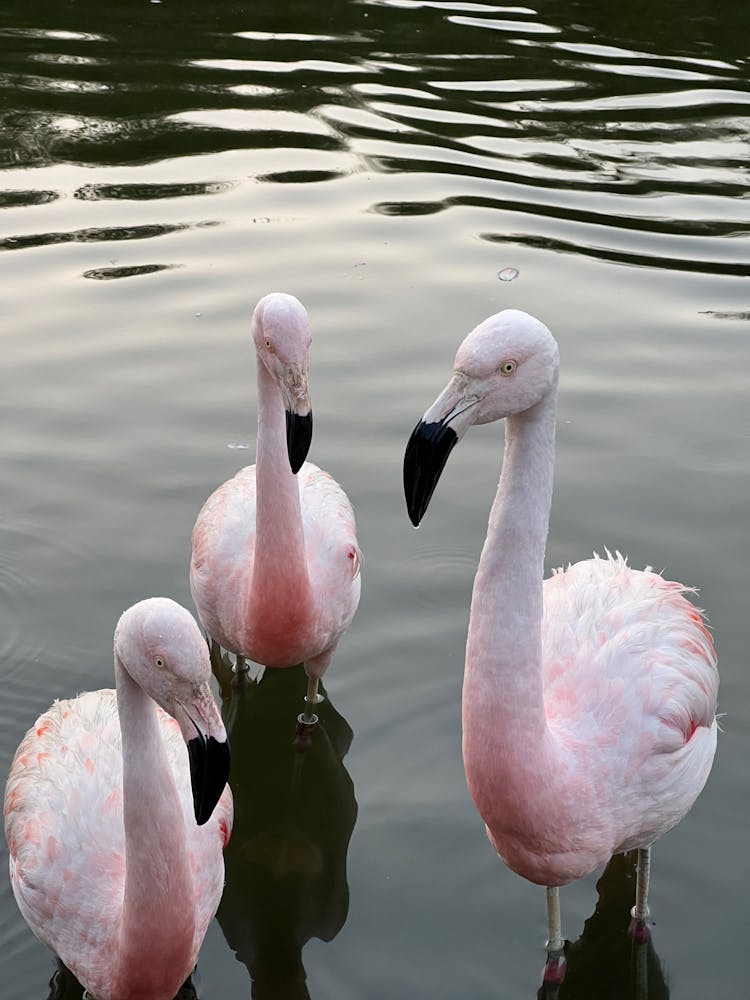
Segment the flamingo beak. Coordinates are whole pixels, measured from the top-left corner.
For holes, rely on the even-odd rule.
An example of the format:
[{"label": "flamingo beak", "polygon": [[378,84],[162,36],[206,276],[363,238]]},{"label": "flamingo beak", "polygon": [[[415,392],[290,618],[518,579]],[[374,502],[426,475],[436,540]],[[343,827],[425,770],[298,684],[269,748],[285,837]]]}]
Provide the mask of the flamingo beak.
[{"label": "flamingo beak", "polygon": [[292,472],[296,475],[306,458],[310,447],[312,438],[313,422],[311,409],[305,414],[300,414],[290,409],[286,409],[287,448],[289,460]]},{"label": "flamingo beak", "polygon": [[183,702],[178,703],[178,710],[175,715],[180,725],[188,750],[194,811],[197,824],[202,826],[209,820],[221,796],[229,777],[230,765],[230,754],[226,731],[217,706],[207,683],[198,687],[188,706]]},{"label": "flamingo beak", "polygon": [[209,820],[220,798],[229,777],[230,755],[228,741],[218,741],[214,736],[207,736],[200,734],[187,742],[189,757],[194,810],[197,825],[203,825]]},{"label": "flamingo beak", "polygon": [[405,495],[408,514],[412,524],[418,527],[425,513],[450,453],[459,440],[456,433],[444,420],[430,423],[420,420],[409,438],[404,455],[403,478]]},{"label": "flamingo beak", "polygon": [[313,427],[312,413],[309,395],[307,370],[306,365],[289,365],[281,375],[281,387],[285,402],[287,449],[291,470],[296,475],[306,458],[311,444]]},{"label": "flamingo beak", "polygon": [[473,409],[479,400],[477,396],[467,394],[468,381],[465,375],[456,372],[445,389],[417,424],[408,441],[404,456],[403,474],[404,490],[408,514],[412,524],[418,527],[429,505],[432,496],[451,452],[473,421]]}]

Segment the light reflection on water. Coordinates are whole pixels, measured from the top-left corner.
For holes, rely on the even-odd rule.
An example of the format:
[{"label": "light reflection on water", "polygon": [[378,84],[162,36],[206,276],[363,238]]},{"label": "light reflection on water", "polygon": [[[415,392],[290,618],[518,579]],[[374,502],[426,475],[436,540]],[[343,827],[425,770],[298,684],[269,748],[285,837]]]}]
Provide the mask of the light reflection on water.
[{"label": "light reflection on water", "polygon": [[[4,496],[0,534],[0,597],[4,610],[0,762],[5,770],[24,730],[53,697],[111,684],[111,629],[123,607],[149,594],[166,593],[188,605],[189,531],[204,497],[250,458],[227,444],[253,442],[256,392],[248,320],[255,300],[274,287],[300,296],[314,324],[311,387],[317,422],[311,457],[341,480],[355,503],[365,557],[362,605],[327,680],[333,703],[355,733],[346,761],[360,810],[348,852],[349,914],[333,941],[309,940],[302,955],[311,997],[535,996],[544,935],[542,897],[494,859],[464,786],[460,755],[460,683],[470,590],[499,466],[498,428],[477,428],[451,461],[425,527],[411,531],[400,494],[402,448],[411,429],[444,380],[459,340],[479,320],[505,305],[528,309],[549,323],[562,349],[558,459],[547,565],[560,565],[608,545],[700,588],[716,632],[722,672],[721,708],[728,711],[714,773],[693,814],[654,851],[655,947],[680,998],[711,996],[719,974],[729,993],[745,981],[735,934],[746,923],[748,706],[742,615],[746,614],[748,244],[748,63],[741,20],[704,3],[693,13],[674,2],[521,7],[478,3],[338,2],[327,8],[270,5],[144,5],[138,18],[88,3],[40,20],[24,5],[7,3],[1,13],[0,260],[3,270],[2,335],[9,378],[1,397]],[[9,1000],[46,996],[54,965],[23,925],[5,880],[0,883],[0,977]],[[248,977],[214,926],[201,953],[199,990],[203,999],[248,993]],[[576,940],[598,897],[593,877],[564,891],[564,932]],[[693,915],[699,908],[714,915],[695,946]]]}]

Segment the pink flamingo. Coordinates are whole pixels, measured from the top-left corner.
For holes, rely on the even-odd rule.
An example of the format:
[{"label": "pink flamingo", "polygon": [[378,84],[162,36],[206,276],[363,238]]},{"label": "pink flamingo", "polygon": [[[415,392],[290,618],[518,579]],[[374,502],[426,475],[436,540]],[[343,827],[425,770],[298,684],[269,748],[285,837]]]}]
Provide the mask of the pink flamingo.
[{"label": "pink flamingo", "polygon": [[224,726],[209,687],[211,672],[206,644],[192,616],[172,600],[157,598],[135,604],[121,616],[114,637],[115,690],[99,690],[54,703],[25,735],[16,752],[6,787],[4,809],[12,888],[22,914],[38,938],[51,948],[96,1000],[172,1000],[193,969],[208,924],[218,907],[224,883],[223,849],[232,828],[232,798],[228,787],[229,755]]},{"label": "pink flamingo", "polygon": [[552,493],[559,348],[546,326],[526,313],[508,309],[482,322],[459,346],[450,382],[413,430],[404,458],[404,483],[409,515],[415,526],[421,521],[450,451],[472,425],[507,418],[503,466],[473,589],[463,685],[463,755],[469,789],[497,852],[512,870],[547,889],[549,939],[545,983],[560,981],[564,968],[558,887],[603,866],[613,854],[638,848],[637,889],[631,930],[637,940],[649,937],[647,900],[651,845],[688,812],[708,777],[716,747],[718,675],[713,643],[700,612],[685,597],[686,588],[650,571],[631,570],[621,556],[581,561],[543,581],[543,565]]},{"label": "pink flamingo", "polygon": [[199,616],[210,637],[237,657],[237,670],[241,670],[246,658],[273,669],[304,663],[308,680],[306,721],[315,722],[311,707],[319,701],[318,682],[329,665],[338,642],[354,616],[360,597],[360,556],[353,509],[344,491],[330,475],[305,460],[312,438],[312,417],[308,388],[308,360],[311,337],[308,315],[299,301],[289,294],[271,293],[260,300],[253,313],[252,336],[257,358],[258,407],[257,464],[242,469],[210,496],[199,513],[193,530],[190,585]]}]

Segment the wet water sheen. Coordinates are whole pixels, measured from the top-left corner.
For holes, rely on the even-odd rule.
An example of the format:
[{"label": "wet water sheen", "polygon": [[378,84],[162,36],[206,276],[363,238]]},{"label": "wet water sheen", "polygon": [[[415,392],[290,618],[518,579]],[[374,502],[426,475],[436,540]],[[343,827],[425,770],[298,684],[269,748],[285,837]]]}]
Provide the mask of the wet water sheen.
[{"label": "wet water sheen", "polygon": [[[294,671],[226,695],[238,800],[237,835],[227,854],[228,887],[189,988],[205,1000],[250,996],[280,1000],[535,998],[545,936],[543,892],[507,871],[492,852],[465,787],[460,752],[460,689],[470,590],[499,466],[502,430],[479,427],[455,450],[420,532],[409,527],[400,486],[403,446],[414,423],[445,382],[457,343],[479,320],[505,306],[528,309],[550,325],[562,349],[556,484],[548,550],[549,568],[611,547],[701,589],[720,651],[723,733],[710,782],[690,816],[653,851],[654,948],[634,957],[625,934],[633,874],[627,858],[563,891],[564,933],[573,942],[564,998],[742,996],[746,988],[750,719],[745,638],[750,480],[748,396],[750,292],[749,66],[745,2],[541,2],[535,5],[403,0],[316,3],[171,3],[34,5],[7,0],[0,11],[0,328],[3,350],[0,537],[0,769],[5,774],[20,736],[53,698],[112,684],[111,634],[120,611],[143,596],[166,594],[192,607],[187,580],[190,529],[203,499],[255,453],[255,372],[248,337],[251,306],[270,289],[290,290],[307,305],[313,327],[311,386],[316,423],[311,458],[339,478],[356,505],[365,559],[361,607],[329,673],[319,740],[302,762],[290,747],[302,678]],[[9,1000],[80,997],[80,989],[26,929],[4,876],[0,882],[0,994]]]}]

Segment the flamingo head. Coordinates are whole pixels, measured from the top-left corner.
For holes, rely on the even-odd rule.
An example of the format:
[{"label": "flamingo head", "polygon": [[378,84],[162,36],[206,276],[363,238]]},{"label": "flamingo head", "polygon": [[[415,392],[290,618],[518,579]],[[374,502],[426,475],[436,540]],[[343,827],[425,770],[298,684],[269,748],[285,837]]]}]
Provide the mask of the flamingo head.
[{"label": "flamingo head", "polygon": [[114,642],[115,660],[148,695],[177,721],[188,748],[195,816],[198,826],[208,821],[223,791],[229,775],[229,750],[225,728],[209,685],[211,670],[207,644],[191,614],[176,602],[165,598],[150,598],[136,604],[123,613],[116,628]]},{"label": "flamingo head", "polygon": [[404,487],[409,517],[416,527],[426,511],[449,454],[471,425],[491,422],[528,411],[554,390],[558,379],[559,357],[557,343],[545,325],[527,313],[515,310],[505,310],[486,319],[469,334],[458,349],[451,380],[415,427],[407,445],[404,458]]},{"label": "flamingo head", "polygon": [[252,336],[258,358],[279,387],[285,406],[287,435],[287,450],[292,471],[296,475],[306,458],[312,440],[312,414],[308,388],[308,367],[311,333],[307,311],[294,296],[284,293],[270,293],[261,299],[254,310],[252,322]]}]

